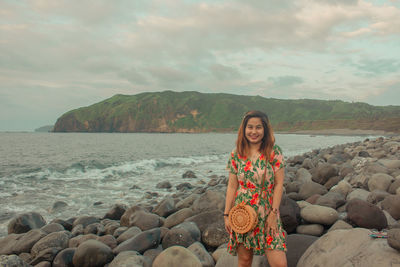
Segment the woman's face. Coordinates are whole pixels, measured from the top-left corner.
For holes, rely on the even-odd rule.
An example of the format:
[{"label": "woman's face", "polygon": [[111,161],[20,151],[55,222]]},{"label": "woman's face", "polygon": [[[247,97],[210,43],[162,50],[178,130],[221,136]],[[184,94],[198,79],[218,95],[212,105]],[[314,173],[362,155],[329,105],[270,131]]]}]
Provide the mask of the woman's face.
[{"label": "woman's face", "polygon": [[247,123],[245,130],[245,136],[248,141],[252,144],[261,144],[262,140],[264,136],[264,128],[262,124],[262,122],[260,118],[254,117],[255,118],[250,118]]}]

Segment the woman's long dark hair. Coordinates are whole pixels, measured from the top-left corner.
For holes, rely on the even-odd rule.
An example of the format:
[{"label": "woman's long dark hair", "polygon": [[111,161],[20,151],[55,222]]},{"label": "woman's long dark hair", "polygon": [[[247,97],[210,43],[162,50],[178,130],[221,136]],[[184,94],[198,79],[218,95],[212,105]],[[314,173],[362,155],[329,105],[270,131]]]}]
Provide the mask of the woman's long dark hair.
[{"label": "woman's long dark hair", "polygon": [[267,160],[270,160],[271,155],[275,141],[274,134],[267,115],[263,112],[259,111],[248,111],[244,116],[238,131],[238,137],[236,143],[236,148],[237,152],[241,157],[245,157],[249,156],[249,142],[245,136],[245,132],[249,119],[254,118],[260,118],[264,129],[264,135],[260,146],[259,151],[264,154]]}]

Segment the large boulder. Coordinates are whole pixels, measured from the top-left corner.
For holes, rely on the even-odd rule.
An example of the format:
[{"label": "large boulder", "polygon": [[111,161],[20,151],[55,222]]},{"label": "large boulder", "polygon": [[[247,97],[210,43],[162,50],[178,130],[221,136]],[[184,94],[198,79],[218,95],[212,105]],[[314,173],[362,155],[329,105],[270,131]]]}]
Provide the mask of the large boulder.
[{"label": "large boulder", "polygon": [[325,186],[315,182],[305,182],[300,188],[299,193],[303,200],[307,199],[308,198],[313,195],[317,194],[322,195],[326,194],[328,191]]},{"label": "large boulder", "polygon": [[121,226],[132,227],[132,226],[136,226],[138,227],[143,231],[159,227],[162,223],[159,216],[155,214],[147,212],[147,211],[140,207],[136,206],[133,207],[127,210],[121,218],[121,223],[120,221]]},{"label": "large boulder", "polygon": [[382,229],[387,227],[387,220],[383,212],[376,206],[366,201],[358,199],[353,199],[349,201],[346,207],[347,215],[347,219],[353,224],[363,228],[376,229]]},{"label": "large boulder", "polygon": [[146,265],[146,258],[136,251],[125,251],[120,253],[119,253],[108,266],[109,267],[138,267],[149,266],[151,265]]},{"label": "large boulder", "polygon": [[113,251],[109,247],[102,243],[96,240],[88,240],[81,244],[76,250],[73,257],[73,266],[92,267],[103,266],[108,263],[112,261],[114,257]]},{"label": "large boulder", "polygon": [[154,208],[153,213],[154,213],[162,217],[166,217],[176,211],[175,207],[175,203],[173,198],[169,196],[168,196],[165,198]]},{"label": "large boulder", "polygon": [[304,225],[299,225],[296,230],[297,233],[299,234],[317,236],[321,236],[324,231],[324,227],[322,225],[318,224],[306,224]]},{"label": "large boulder", "polygon": [[17,233],[15,234],[25,233],[33,229],[42,228],[45,224],[46,226],[46,221],[44,219],[39,213],[33,212],[28,212],[30,213],[25,213],[17,216],[10,221],[8,225],[8,234]]},{"label": "large boulder", "polygon": [[357,188],[355,189],[347,195],[346,200],[349,201],[353,199],[358,199],[362,200],[367,201],[368,197],[370,193],[369,191],[363,189]]},{"label": "large boulder", "polygon": [[132,250],[137,251],[140,253],[142,253],[147,250],[152,248],[156,248],[160,243],[161,237],[161,232],[160,228],[156,228],[142,232],[118,245],[113,251],[116,255],[117,254],[123,251],[127,251]]},{"label": "large boulder", "polygon": [[119,236],[117,239],[117,241],[119,244],[131,238],[136,236],[142,232],[143,231],[139,228],[135,226],[129,228],[120,235]]},{"label": "large boulder", "polygon": [[354,228],[356,229],[344,230],[337,230],[329,232],[321,237],[316,241],[307,249],[298,262],[297,267],[322,266],[326,267],[349,266],[363,267],[366,266],[394,266],[400,263],[399,253],[396,250],[389,247],[385,239],[373,239],[369,237],[370,230],[362,228]]},{"label": "large boulder", "polygon": [[200,198],[195,200],[193,204],[193,209],[194,213],[200,213],[205,211],[209,211],[214,209],[223,210],[225,205],[225,197],[223,193],[218,191],[209,190],[200,196]]},{"label": "large boulder", "polygon": [[396,194],[396,191],[399,187],[400,189],[400,179],[398,176],[395,181],[389,186],[388,191],[391,194]]},{"label": "large boulder", "polygon": [[372,175],[368,182],[368,187],[369,191],[379,190],[386,191],[387,191],[390,185],[394,179],[393,177],[387,174],[383,173],[377,173]]},{"label": "large boulder", "polygon": [[331,177],[336,176],[338,175],[338,171],[334,165],[327,163],[321,163],[316,167],[312,173],[312,180],[317,183],[321,184],[321,185],[326,183]]},{"label": "large boulder", "polygon": [[388,244],[393,248],[400,252],[400,229],[398,228],[394,228],[396,229],[390,229],[388,232]]},{"label": "large boulder", "polygon": [[30,253],[33,246],[41,239],[47,235],[46,233],[39,229],[33,229],[23,235],[13,246],[13,253],[20,255],[23,251],[24,252]]},{"label": "large boulder", "polygon": [[77,248],[66,248],[58,253],[54,259],[53,263],[52,264],[53,267],[74,267],[73,264],[73,257],[75,253],[76,249]]},{"label": "large boulder", "polygon": [[124,214],[127,209],[127,206],[123,204],[115,204],[104,216],[104,218],[107,218],[113,220],[120,220],[121,216]]},{"label": "large boulder", "polygon": [[341,206],[346,203],[345,198],[341,193],[333,192],[332,193],[331,191],[326,194],[318,198],[315,204],[318,205],[329,207],[335,209]]},{"label": "large boulder", "polygon": [[193,210],[189,208],[184,208],[168,216],[164,222],[163,226],[169,228],[170,228],[183,222],[185,219],[190,217],[193,216]]},{"label": "large boulder", "polygon": [[389,169],[399,169],[400,167],[400,160],[396,159],[382,159],[378,160],[378,163],[382,164],[384,166]]},{"label": "large boulder", "polygon": [[185,208],[191,208],[193,204],[200,196],[199,194],[192,194],[190,195],[182,200],[181,200],[177,203],[176,204],[176,208],[179,210]]},{"label": "large boulder", "polygon": [[221,215],[221,211],[217,210],[213,210],[211,211],[206,211],[185,219],[185,222],[194,222],[200,230],[202,232],[210,225],[216,222],[216,220],[220,220],[224,221],[223,215],[222,217]]},{"label": "large boulder", "polygon": [[286,240],[287,246],[287,262],[289,267],[295,267],[297,264],[300,258],[308,248],[310,246],[317,240],[318,240],[318,237],[309,235],[297,234],[292,234],[288,235]]},{"label": "large boulder", "polygon": [[309,182],[313,181],[312,180],[312,176],[310,172],[307,169],[303,168],[299,168],[296,173],[296,181],[298,181],[302,183]]},{"label": "large boulder", "polygon": [[213,257],[209,254],[201,242],[196,242],[191,245],[188,248],[193,254],[197,256],[201,263],[203,267],[214,267],[215,265],[215,263]]},{"label": "large boulder", "polygon": [[386,197],[381,203],[382,209],[386,210],[394,219],[399,220],[400,220],[400,195],[398,194],[396,195],[391,195]]},{"label": "large boulder", "polygon": [[310,223],[320,224],[327,225],[331,225],[337,221],[338,219],[338,213],[335,209],[328,207],[317,205],[310,205],[303,208],[300,213],[301,217],[306,221]]},{"label": "large boulder", "polygon": [[184,247],[180,246],[173,246],[166,249],[157,256],[154,261],[152,267],[180,266],[203,267],[201,262],[196,255],[195,255],[188,249]]},{"label": "large boulder", "polygon": [[223,220],[216,220],[215,222],[207,226],[201,233],[202,233],[202,237],[201,239],[204,244],[209,247],[217,247],[229,241],[229,236],[225,229],[225,224]]},{"label": "large boulder", "polygon": [[202,240],[201,239],[201,233],[199,229],[195,223],[191,222],[184,222],[172,228],[171,230],[167,232],[162,241],[162,245],[163,249],[166,249],[173,246],[180,246],[187,247],[194,243],[194,242]]},{"label": "large boulder", "polygon": [[3,237],[5,238],[0,239],[0,255],[8,255],[15,254],[14,249],[14,248],[18,241],[20,239],[25,235],[23,234],[10,234],[10,235]]},{"label": "large boulder", "polygon": [[71,235],[68,231],[64,231],[62,232],[55,232],[48,235],[39,240],[32,248],[31,251],[32,257],[36,257],[42,251],[46,249],[53,248],[57,249],[59,251],[64,249],[68,247],[68,245],[69,239]]},{"label": "large boulder", "polygon": [[300,213],[300,208],[296,201],[295,201],[284,195],[281,201],[279,211],[280,209],[280,215],[282,224],[287,233],[291,233],[295,231],[301,220]]}]

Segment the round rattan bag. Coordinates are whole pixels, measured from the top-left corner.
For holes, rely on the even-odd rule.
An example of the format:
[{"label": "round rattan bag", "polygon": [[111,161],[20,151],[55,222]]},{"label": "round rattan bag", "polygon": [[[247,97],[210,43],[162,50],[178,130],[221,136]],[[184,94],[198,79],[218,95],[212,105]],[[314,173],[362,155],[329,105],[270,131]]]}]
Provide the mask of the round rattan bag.
[{"label": "round rattan bag", "polygon": [[258,217],[256,211],[250,206],[243,203],[242,203],[235,206],[230,210],[229,215],[229,219],[230,225],[233,231],[237,233],[242,234],[246,233],[252,230],[257,225],[258,221]]}]

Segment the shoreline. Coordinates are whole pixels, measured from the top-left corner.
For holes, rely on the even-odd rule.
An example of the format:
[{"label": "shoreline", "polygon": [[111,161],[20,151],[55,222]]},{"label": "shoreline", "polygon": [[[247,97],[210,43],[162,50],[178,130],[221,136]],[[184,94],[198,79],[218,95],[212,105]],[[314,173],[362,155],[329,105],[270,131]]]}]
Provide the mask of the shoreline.
[{"label": "shoreline", "polygon": [[290,134],[311,135],[320,135],[333,136],[337,135],[344,136],[396,136],[400,134],[398,133],[392,132],[388,132],[381,130],[372,130],[352,129],[348,129],[344,128],[342,129],[330,129],[310,130],[288,131],[275,131],[276,134]]}]

